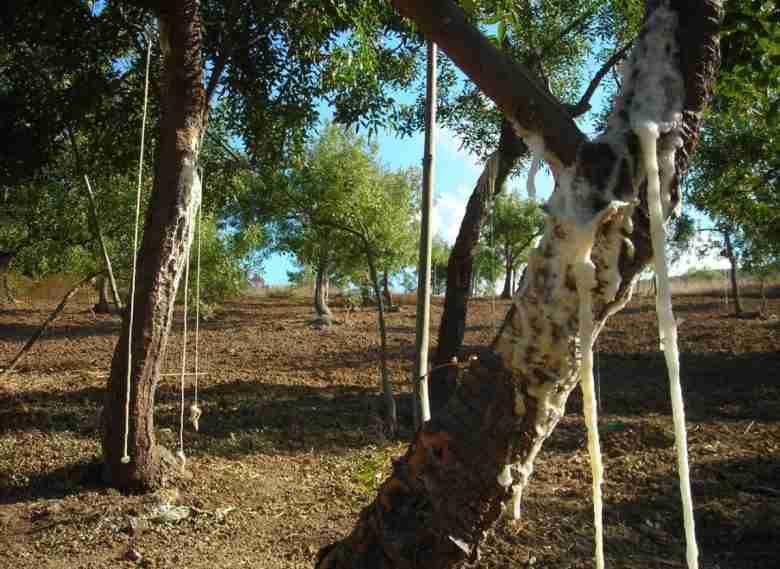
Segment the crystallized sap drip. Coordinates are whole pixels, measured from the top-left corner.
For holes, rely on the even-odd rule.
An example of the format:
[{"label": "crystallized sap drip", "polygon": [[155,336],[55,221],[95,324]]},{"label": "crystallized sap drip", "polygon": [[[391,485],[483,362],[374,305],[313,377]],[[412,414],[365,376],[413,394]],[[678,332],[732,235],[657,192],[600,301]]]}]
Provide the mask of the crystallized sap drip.
[{"label": "crystallized sap drip", "polygon": [[656,299],[656,306],[660,335],[663,345],[663,350],[668,370],[672,403],[679,479],[683,510],[687,549],[687,561],[689,569],[698,569],[698,549],[696,541],[691,493],[684,408],[680,379],[679,354],[677,342],[677,327],[673,312],[665,248],[666,233],[663,222],[664,217],[661,190],[661,176],[657,154],[657,141],[660,133],[658,124],[648,121],[634,126],[634,130],[640,140],[643,159],[647,175],[647,189],[655,267],[658,280],[658,291]]},{"label": "crystallized sap drip", "polygon": [[604,569],[603,514],[603,498],[602,494],[603,474],[603,462],[599,439],[598,422],[593,371],[593,343],[594,321],[592,307],[592,290],[596,284],[595,268],[590,255],[593,244],[593,233],[588,231],[589,235],[578,236],[577,259],[574,266],[579,302],[579,334],[582,357],[580,370],[581,386],[583,397],[583,410],[588,436],[588,450],[591,464],[595,538],[595,556],[597,569]]}]

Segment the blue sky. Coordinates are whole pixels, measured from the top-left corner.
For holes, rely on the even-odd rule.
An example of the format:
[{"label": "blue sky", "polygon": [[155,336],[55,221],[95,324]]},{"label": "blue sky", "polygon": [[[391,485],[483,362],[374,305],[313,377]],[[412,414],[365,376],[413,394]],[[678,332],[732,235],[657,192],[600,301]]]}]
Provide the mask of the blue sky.
[{"label": "blue sky", "polygon": [[[433,230],[449,242],[453,243],[459,229],[467,201],[483,168],[481,160],[462,149],[460,138],[450,130],[438,128],[436,134],[434,173],[435,203],[432,215]],[[394,169],[421,165],[424,140],[422,132],[410,138],[400,138],[392,131],[384,130],[379,132],[377,140],[381,160]],[[269,285],[287,284],[287,271],[295,268],[292,257],[276,254],[266,260],[263,269],[263,277]],[[692,266],[703,266],[709,268],[725,268],[729,265],[726,260],[713,253],[702,259],[690,254],[683,257],[670,271],[673,276],[685,272]],[[536,178],[537,199],[544,203],[549,197],[553,188],[553,180],[546,170],[541,168]],[[509,180],[507,189],[525,197],[526,177],[525,173]],[[600,112],[607,103],[604,90],[601,86],[595,93],[591,103],[594,112]],[[578,124],[589,135],[593,135],[590,115],[586,115]],[[699,215],[695,215],[696,222],[704,226],[709,226],[709,220]],[[321,116],[326,119],[332,115],[327,107],[321,107]],[[588,67],[589,76],[595,74],[596,65],[593,61]]]}]

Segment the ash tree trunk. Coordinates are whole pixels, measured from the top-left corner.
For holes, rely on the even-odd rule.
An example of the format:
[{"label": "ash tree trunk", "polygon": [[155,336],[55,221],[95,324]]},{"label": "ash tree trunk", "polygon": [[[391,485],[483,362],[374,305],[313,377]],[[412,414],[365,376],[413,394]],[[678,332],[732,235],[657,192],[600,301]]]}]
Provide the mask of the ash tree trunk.
[{"label": "ash tree trunk", "polygon": [[725,230],[723,231],[725,246],[725,250],[730,266],[729,272],[732,295],[735,307],[735,314],[739,319],[743,314],[743,309],[741,301],[741,297],[739,288],[737,268],[737,257],[734,250],[730,231]]},{"label": "ash tree trunk", "polygon": [[[145,491],[159,486],[167,475],[170,453],[156,444],[153,417],[155,393],[172,318],[176,294],[193,237],[194,217],[201,199],[201,184],[196,168],[199,144],[204,126],[206,106],[201,63],[200,6],[199,0],[170,0],[159,3],[160,44],[162,59],[160,86],[160,127],[155,180],[146,218],[135,283],[134,325],[130,331],[129,311],[124,317],[121,334],[113,357],[102,419],[102,444],[105,481],[112,486],[129,491]],[[130,383],[128,442],[129,464],[122,464],[125,422],[128,346],[132,334],[132,362],[129,373]]]},{"label": "ash tree trunk", "polygon": [[387,310],[393,310],[394,308],[393,299],[389,283],[389,274],[387,270],[384,270],[383,273],[382,283],[383,287],[382,291]]},{"label": "ash tree trunk", "polygon": [[[591,142],[525,68],[511,63],[474,29],[461,11],[448,0],[393,0],[393,4],[433,41],[491,97],[521,135],[537,135],[544,141],[545,157],[556,178],[556,187],[550,200],[545,233],[539,245],[531,252],[524,283],[494,342],[471,367],[444,409],[422,427],[404,456],[393,462],[393,474],[381,485],[375,501],[363,510],[350,536],[319,551],[318,569],[450,568],[475,560],[483,533],[492,527],[511,495],[519,497],[529,481],[536,456],[564,413],[567,398],[579,381],[578,296],[574,265],[581,263],[578,247],[593,240],[591,257],[595,273],[592,301],[596,333],[602,329],[608,317],[624,307],[640,274],[653,256],[647,209],[646,178],[638,137],[633,131],[636,121],[666,122],[671,128],[658,139],[659,155],[666,160],[664,172],[672,208],[679,199],[678,183],[698,136],[702,111],[711,91],[719,61],[718,38],[723,5],[705,0],[672,2],[670,8],[652,0],[647,2],[644,28],[628,62],[627,71],[605,132]],[[659,96],[649,100],[646,96],[648,84],[662,87]],[[504,475],[506,464],[513,464],[511,482]]]},{"label": "ash tree trunk", "polygon": [[472,289],[474,259],[482,226],[489,212],[487,206],[501,189],[509,174],[522,156],[527,152],[527,148],[514,131],[509,121],[503,120],[496,158],[498,164],[487,164],[468,201],[462,222],[448,261],[444,305],[438,333],[438,342],[434,362],[436,369],[432,372],[429,382],[430,403],[432,415],[442,408],[455,390],[457,369],[451,367],[437,367],[448,362],[458,353],[464,338],[468,304]]},{"label": "ash tree trunk", "polygon": [[317,320],[320,324],[328,326],[332,324],[332,313],[327,304],[327,289],[328,283],[327,262],[319,266],[316,271],[315,280],[314,302],[317,315]]}]

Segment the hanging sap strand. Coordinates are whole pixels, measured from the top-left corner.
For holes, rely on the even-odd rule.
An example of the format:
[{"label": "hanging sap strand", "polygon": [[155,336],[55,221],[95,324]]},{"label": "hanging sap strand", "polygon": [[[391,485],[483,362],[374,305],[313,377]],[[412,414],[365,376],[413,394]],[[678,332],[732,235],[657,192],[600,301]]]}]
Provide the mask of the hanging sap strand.
[{"label": "hanging sap strand", "polygon": [[603,475],[603,463],[598,430],[598,419],[593,371],[593,344],[594,322],[592,306],[592,292],[596,284],[595,267],[591,259],[591,250],[593,246],[593,232],[589,231],[586,235],[576,238],[579,244],[574,269],[579,300],[579,335],[581,351],[580,377],[583,396],[583,412],[587,428],[587,443],[591,467],[595,538],[595,556],[597,569],[603,569],[605,565],[604,556],[603,523],[603,497],[602,493]]},{"label": "hanging sap strand", "polygon": [[660,133],[659,124],[646,121],[634,126],[634,131],[639,138],[648,181],[648,205],[650,216],[652,241],[656,274],[658,278],[658,288],[656,298],[656,306],[660,336],[668,371],[672,404],[675,435],[675,444],[686,539],[687,562],[689,569],[698,569],[698,547],[696,542],[691,491],[684,409],[680,377],[679,355],[677,337],[677,327],[673,312],[670,286],[665,248],[666,233],[663,221],[664,217],[661,192],[661,180],[657,150],[657,143]]}]

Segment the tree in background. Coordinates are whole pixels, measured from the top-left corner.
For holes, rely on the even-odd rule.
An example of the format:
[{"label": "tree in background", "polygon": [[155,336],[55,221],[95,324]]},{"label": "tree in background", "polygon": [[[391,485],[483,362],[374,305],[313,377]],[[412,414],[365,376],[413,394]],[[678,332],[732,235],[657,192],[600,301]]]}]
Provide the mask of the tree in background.
[{"label": "tree in background", "polygon": [[511,298],[515,289],[515,273],[520,264],[527,260],[527,252],[535,239],[541,235],[543,227],[543,217],[540,207],[534,202],[523,200],[515,194],[501,194],[496,198],[492,221],[486,225],[483,231],[483,242],[488,242],[502,258],[505,277],[501,298],[507,299]]},{"label": "tree in background", "polygon": [[[415,170],[389,171],[379,163],[376,147],[350,130],[331,124],[325,126],[318,140],[309,147],[290,173],[286,188],[280,193],[281,241],[304,264],[312,264],[321,284],[333,270],[344,274],[355,273],[360,265],[368,272],[368,280],[377,304],[382,356],[382,387],[385,403],[385,417],[389,430],[395,431],[397,419],[387,363],[387,338],[384,314],[385,308],[379,278],[380,270],[388,273],[407,265],[416,241],[416,190],[419,185],[419,173]],[[315,297],[315,306],[322,293],[321,285]]]},{"label": "tree in background", "polygon": [[728,3],[724,25],[722,73],[718,81],[712,106],[706,117],[701,146],[692,164],[691,174],[686,185],[689,201],[714,221],[714,227],[704,229],[718,233],[723,256],[730,261],[732,290],[737,316],[741,315],[737,274],[739,266],[760,275],[769,273],[780,265],[780,87],[780,8],[773,2],[738,0]]}]

